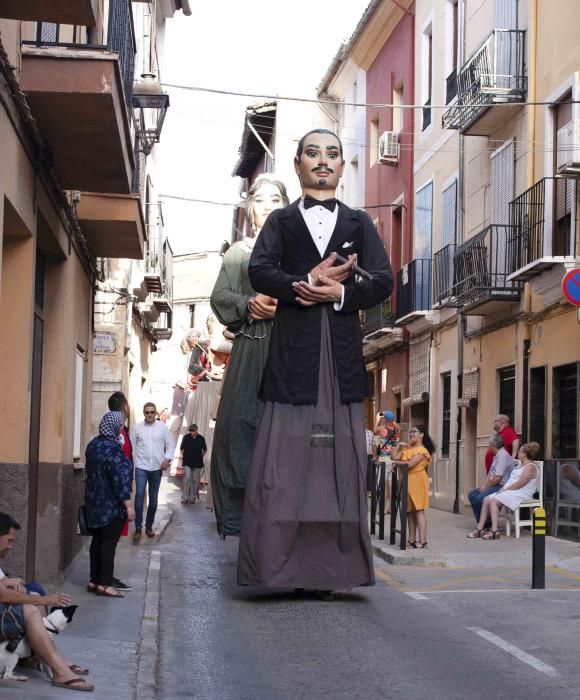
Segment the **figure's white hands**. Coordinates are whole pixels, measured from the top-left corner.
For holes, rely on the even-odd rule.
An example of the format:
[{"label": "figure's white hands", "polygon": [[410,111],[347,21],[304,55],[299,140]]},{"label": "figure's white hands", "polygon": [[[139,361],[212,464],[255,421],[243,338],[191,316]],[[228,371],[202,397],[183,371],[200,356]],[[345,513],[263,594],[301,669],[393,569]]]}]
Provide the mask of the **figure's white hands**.
[{"label": "figure's white hands", "polygon": [[312,285],[303,281],[292,284],[293,288],[297,295],[295,301],[304,306],[312,306],[319,303],[340,302],[342,298],[342,284],[325,276],[318,276],[318,285]]},{"label": "figure's white hands", "polygon": [[273,319],[276,312],[277,300],[260,293],[248,301],[248,306],[249,314],[253,320],[262,320]]},{"label": "figure's white hands", "polygon": [[310,279],[313,285],[317,285],[320,281],[321,276],[338,282],[342,282],[352,275],[352,266],[356,261],[356,256],[352,255],[348,256],[348,262],[334,267],[337,254],[333,252],[324,260],[311,270],[310,275]]}]

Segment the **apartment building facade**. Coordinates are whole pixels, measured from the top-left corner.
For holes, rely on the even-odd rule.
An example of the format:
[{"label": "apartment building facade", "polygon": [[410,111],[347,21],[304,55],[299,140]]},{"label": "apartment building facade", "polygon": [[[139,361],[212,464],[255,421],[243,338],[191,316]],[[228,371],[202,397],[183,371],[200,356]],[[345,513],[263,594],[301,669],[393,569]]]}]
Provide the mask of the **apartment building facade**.
[{"label": "apartment building facade", "polygon": [[[136,185],[143,130],[138,127],[133,87],[140,27],[134,22],[146,4],[121,0],[47,3],[31,1],[24,3],[0,3],[0,127],[3,149],[0,176],[0,311],[4,329],[0,341],[0,372],[10,403],[1,431],[0,466],[0,507],[20,521],[23,531],[8,564],[12,572],[49,581],[59,579],[82,544],[75,535],[77,509],[84,492],[83,454],[92,433],[92,377],[98,349],[111,349],[107,339],[95,335],[102,307],[93,302],[97,288],[104,290],[117,275],[118,259],[141,260],[146,252],[146,219],[140,187]],[[108,298],[110,304],[130,297],[126,289]],[[177,4],[160,2],[157,11],[178,10]]]},{"label": "apartment building facade", "polygon": [[465,509],[468,491],[484,478],[484,457],[495,414],[506,413],[524,440],[538,440],[546,463],[544,487],[555,533],[578,536],[577,510],[558,495],[573,492],[568,470],[577,468],[579,451],[578,370],[579,325],[576,310],[564,301],[560,286],[564,272],[580,263],[576,225],[577,187],[575,117],[578,73],[573,69],[578,58],[562,38],[574,31],[576,19],[564,2],[559,9],[531,0],[418,1],[415,33],[416,103],[423,106],[423,120],[415,127],[415,254],[431,260],[430,300],[424,299],[425,318],[407,325],[412,338],[420,334],[429,342],[429,426],[438,446],[432,472],[433,503],[441,508]]}]

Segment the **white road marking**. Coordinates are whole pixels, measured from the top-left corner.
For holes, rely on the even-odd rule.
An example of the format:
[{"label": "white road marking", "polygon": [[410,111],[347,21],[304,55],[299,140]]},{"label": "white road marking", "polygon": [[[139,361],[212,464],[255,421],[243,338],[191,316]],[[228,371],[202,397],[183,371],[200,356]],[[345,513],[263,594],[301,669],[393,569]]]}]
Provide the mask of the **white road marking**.
[{"label": "white road marking", "polygon": [[493,644],[540,672],[551,677],[559,675],[555,669],[496,635],[484,629],[476,627],[468,627],[467,629]]},{"label": "white road marking", "polygon": [[406,592],[406,596],[407,595],[412,598],[418,600],[429,600],[426,596],[421,593],[417,592]]},{"label": "white road marking", "polygon": [[431,595],[436,594],[442,594],[453,593],[451,594],[464,593],[478,594],[489,593],[523,593],[521,592],[544,594],[559,592],[571,592],[580,593],[580,588],[564,588],[554,587],[556,588],[544,589],[518,588],[508,589],[465,589],[425,590],[419,593]]}]

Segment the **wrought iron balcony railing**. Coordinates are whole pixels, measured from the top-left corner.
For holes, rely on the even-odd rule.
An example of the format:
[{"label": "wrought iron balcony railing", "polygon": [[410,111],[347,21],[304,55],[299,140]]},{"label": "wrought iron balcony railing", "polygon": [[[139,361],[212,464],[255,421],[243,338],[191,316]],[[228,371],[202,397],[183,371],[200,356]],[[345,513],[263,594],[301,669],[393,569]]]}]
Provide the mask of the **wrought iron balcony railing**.
[{"label": "wrought iron balcony railing", "polygon": [[388,299],[380,304],[371,308],[361,311],[361,328],[363,336],[385,329],[394,327],[395,323],[395,315],[392,306],[392,300]]},{"label": "wrought iron balcony railing", "polygon": [[397,275],[397,304],[396,315],[398,320],[416,312],[427,311],[431,309],[431,269],[432,263],[431,259],[415,259],[400,270]]},{"label": "wrought iron balcony railing", "polygon": [[[510,220],[512,227],[509,251],[510,273],[514,274],[544,259],[562,256],[573,256],[576,249],[576,223],[572,218],[573,203],[577,195],[577,180],[568,178],[543,178],[510,203]],[[522,280],[535,273],[521,273]]]},{"label": "wrought iron balcony railing", "polygon": [[101,49],[117,52],[124,93],[125,101],[130,120],[132,117],[132,98],[135,67],[136,42],[131,4],[131,0],[108,0],[108,18],[105,22],[107,29],[106,35],[107,39],[106,44],[97,44],[94,40],[94,28],[41,22],[37,23],[36,36],[35,40],[23,42],[40,47],[57,47],[94,50]]},{"label": "wrought iron balcony railing", "polygon": [[525,58],[525,30],[513,30],[495,29],[462,67],[457,77],[457,103],[444,113],[442,120],[443,128],[464,130],[478,119],[493,103],[524,102],[527,85]]},{"label": "wrought iron balcony railing", "polygon": [[457,306],[455,284],[456,284],[455,265],[455,260],[456,244],[448,244],[435,253],[433,257],[433,303],[442,306]]},{"label": "wrought iron balcony railing", "polygon": [[491,225],[457,247],[454,258],[455,296],[459,306],[475,307],[491,301],[518,301],[522,285],[518,282],[510,281],[508,277],[511,271],[509,258],[510,242],[514,233],[513,227],[508,225]]}]

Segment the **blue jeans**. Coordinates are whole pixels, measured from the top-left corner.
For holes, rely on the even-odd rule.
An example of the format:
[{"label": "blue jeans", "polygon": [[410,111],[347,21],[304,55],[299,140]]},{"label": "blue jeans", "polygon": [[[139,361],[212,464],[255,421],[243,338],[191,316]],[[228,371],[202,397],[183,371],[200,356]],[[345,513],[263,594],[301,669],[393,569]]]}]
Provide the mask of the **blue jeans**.
[{"label": "blue jeans", "polygon": [[137,468],[135,470],[136,491],[135,500],[135,529],[142,529],[143,515],[143,508],[146,488],[148,484],[148,505],[145,525],[146,529],[152,529],[158,504],[158,494],[160,486],[162,474],[161,470],[150,471]]},{"label": "blue jeans", "polygon": [[480,521],[482,506],[484,498],[489,495],[495,493],[501,488],[499,484],[481,492],[481,491],[477,488],[469,492],[468,497],[477,523]]}]

